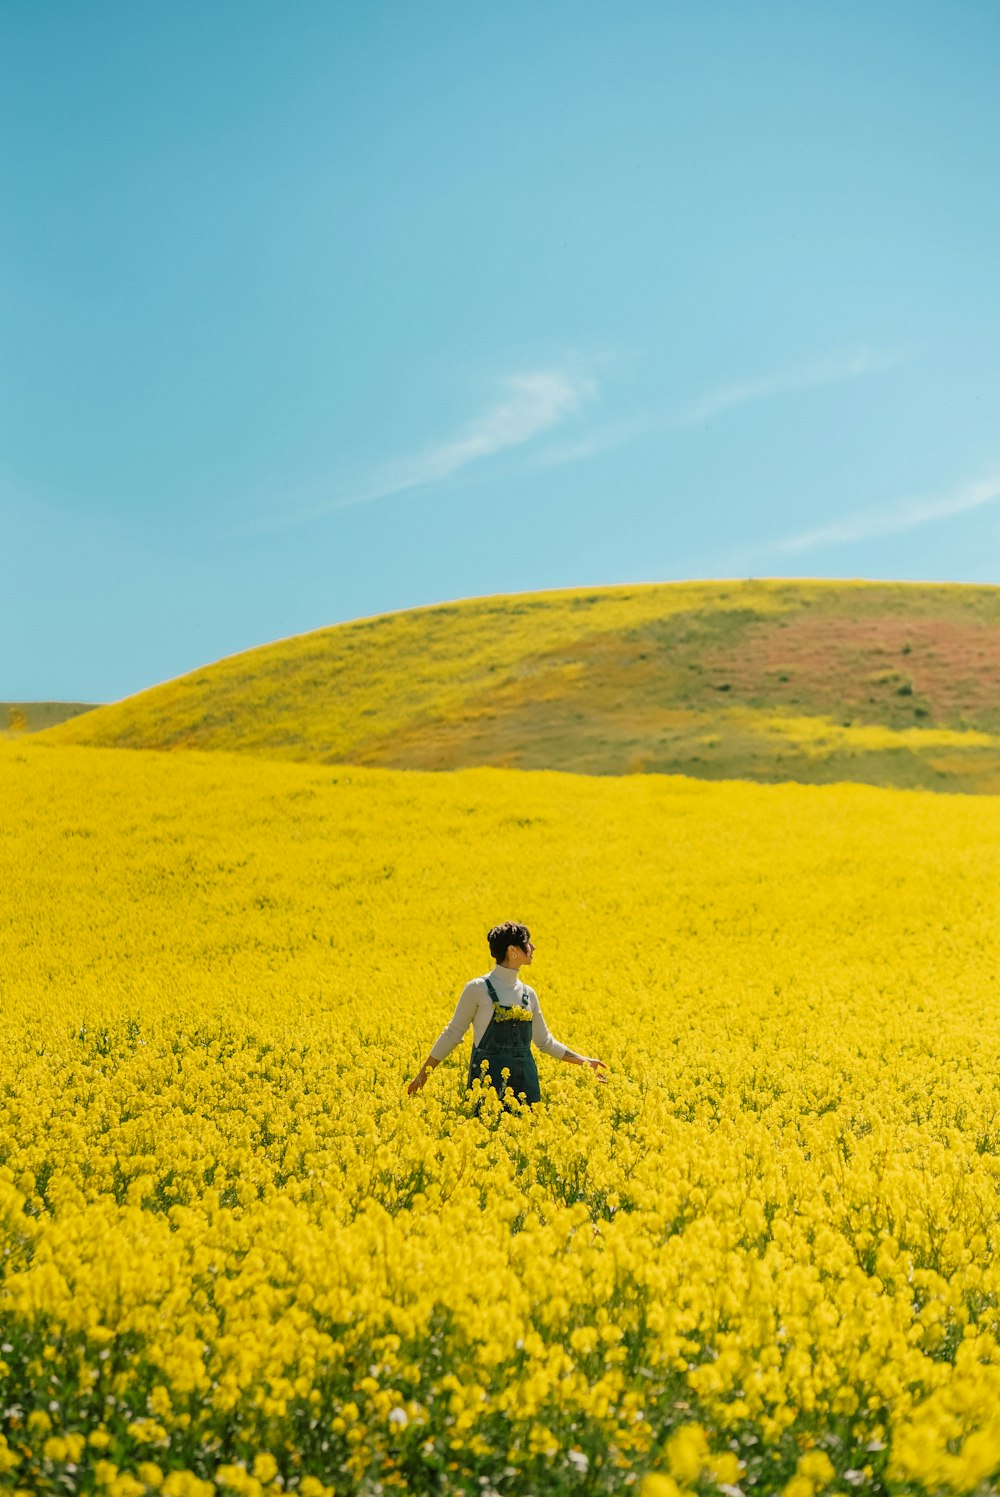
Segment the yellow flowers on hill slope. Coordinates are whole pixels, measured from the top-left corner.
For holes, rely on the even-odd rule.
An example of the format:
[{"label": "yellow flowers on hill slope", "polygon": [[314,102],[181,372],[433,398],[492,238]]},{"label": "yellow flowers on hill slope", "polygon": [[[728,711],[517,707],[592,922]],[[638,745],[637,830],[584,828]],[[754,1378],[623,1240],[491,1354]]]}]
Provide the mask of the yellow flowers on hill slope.
[{"label": "yellow flowers on hill slope", "polygon": [[[995,892],[1000,882],[1000,804],[852,787],[714,785],[652,776],[602,780],[481,769],[445,776],[279,764],[221,755],[130,754],[0,744],[0,989],[4,1030],[0,1072],[0,1485],[23,1494],[93,1491],[116,1497],[345,1492],[590,1492],[819,1494],[985,1492],[1000,1472],[1000,1270],[995,1263],[1000,1175],[1000,1065]],[[468,977],[488,969],[485,928],[507,916],[528,921],[539,950],[530,976],[556,1036],[611,1063],[609,1085],[540,1057],[543,1105],[524,1115],[473,1112],[462,1089],[468,1049],[455,1053],[414,1100],[403,1091]]]}]

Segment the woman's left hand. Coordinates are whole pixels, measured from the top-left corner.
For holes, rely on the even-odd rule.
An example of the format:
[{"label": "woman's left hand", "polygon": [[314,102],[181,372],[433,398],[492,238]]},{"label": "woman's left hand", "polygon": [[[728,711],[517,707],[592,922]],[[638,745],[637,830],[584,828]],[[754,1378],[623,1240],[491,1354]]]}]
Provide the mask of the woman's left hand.
[{"label": "woman's left hand", "polygon": [[605,1062],[597,1058],[584,1058],[583,1064],[593,1069],[596,1073],[596,1079],[603,1083],[607,1082],[608,1076],[601,1073],[607,1070]]}]

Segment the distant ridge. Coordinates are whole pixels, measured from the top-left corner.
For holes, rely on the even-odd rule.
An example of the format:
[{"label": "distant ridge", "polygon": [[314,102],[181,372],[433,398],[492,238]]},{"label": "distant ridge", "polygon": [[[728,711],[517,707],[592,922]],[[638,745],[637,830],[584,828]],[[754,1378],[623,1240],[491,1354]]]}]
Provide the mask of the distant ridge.
[{"label": "distant ridge", "polygon": [[35,733],[72,717],[92,710],[94,704],[66,702],[34,702],[0,702],[0,736],[15,736],[24,732]]},{"label": "distant ridge", "polygon": [[822,783],[841,780],[946,790],[1000,793],[1000,587],[784,580],[637,585],[486,597],[364,619],[259,647],[53,727],[40,740],[130,748],[231,750],[273,758],[441,770],[484,764],[605,774],[664,771],[702,777]]}]

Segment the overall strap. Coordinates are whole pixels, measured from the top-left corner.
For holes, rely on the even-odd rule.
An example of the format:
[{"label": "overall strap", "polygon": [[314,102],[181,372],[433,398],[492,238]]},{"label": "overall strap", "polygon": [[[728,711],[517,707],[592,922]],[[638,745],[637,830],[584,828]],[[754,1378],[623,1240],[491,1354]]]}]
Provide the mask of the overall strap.
[{"label": "overall strap", "polygon": [[[484,978],[492,1003],[500,1008],[505,1006],[501,1005],[494,987],[489,977]],[[526,999],[522,996],[522,1006],[526,1007],[530,1007]]]}]

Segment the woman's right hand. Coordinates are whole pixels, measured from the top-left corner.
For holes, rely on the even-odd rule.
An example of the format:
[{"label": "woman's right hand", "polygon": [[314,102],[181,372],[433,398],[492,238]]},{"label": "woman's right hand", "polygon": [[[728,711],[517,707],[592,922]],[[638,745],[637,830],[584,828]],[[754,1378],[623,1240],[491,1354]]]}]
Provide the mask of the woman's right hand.
[{"label": "woman's right hand", "polygon": [[428,1072],[425,1065],[410,1082],[407,1087],[407,1094],[414,1097],[424,1086],[428,1078]]},{"label": "woman's right hand", "polygon": [[423,1088],[431,1071],[441,1062],[430,1056],[425,1061],[417,1074],[407,1087],[408,1095],[414,1096]]}]

